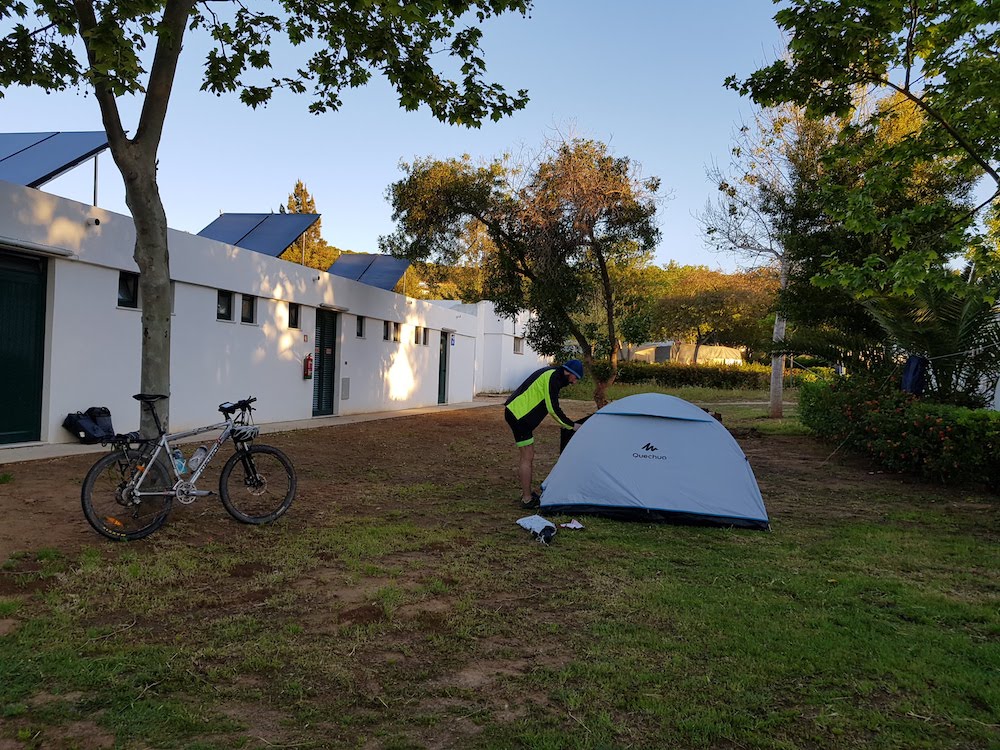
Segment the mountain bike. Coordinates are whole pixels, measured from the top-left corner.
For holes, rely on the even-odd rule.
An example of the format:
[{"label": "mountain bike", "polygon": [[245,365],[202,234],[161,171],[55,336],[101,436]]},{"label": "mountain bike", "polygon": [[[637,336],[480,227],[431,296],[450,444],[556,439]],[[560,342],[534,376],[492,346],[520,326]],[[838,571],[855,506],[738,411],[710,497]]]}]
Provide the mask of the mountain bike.
[{"label": "mountain bike", "polygon": [[[275,447],[253,443],[260,431],[252,419],[254,397],[220,404],[218,408],[226,421],[182,432],[165,433],[154,404],[167,396],[155,394],[138,394],[133,397],[151,412],[158,434],[157,438],[143,439],[136,433],[118,434],[110,442],[113,450],[95,463],[84,479],[81,492],[82,509],[87,520],[101,535],[117,541],[132,541],[148,536],[163,525],[175,499],[182,504],[189,504],[201,497],[214,495],[214,491],[198,489],[197,482],[227,440],[232,440],[236,450],[223,467],[219,481],[218,494],[227,512],[238,521],[250,524],[264,524],[276,520],[288,510],[295,496],[297,480],[293,465],[286,455]],[[213,431],[220,431],[210,447],[201,446],[187,462],[174,445],[177,440]]]}]

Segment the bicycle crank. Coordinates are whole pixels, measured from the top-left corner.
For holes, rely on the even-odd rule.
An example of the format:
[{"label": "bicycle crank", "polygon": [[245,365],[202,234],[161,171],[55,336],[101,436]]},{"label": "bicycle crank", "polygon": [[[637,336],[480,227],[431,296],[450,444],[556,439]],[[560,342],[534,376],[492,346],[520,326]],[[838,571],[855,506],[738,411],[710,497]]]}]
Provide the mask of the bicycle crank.
[{"label": "bicycle crank", "polygon": [[197,498],[211,495],[215,493],[210,491],[198,490],[192,482],[188,481],[180,481],[174,487],[175,497],[181,503],[186,505],[194,502]]}]

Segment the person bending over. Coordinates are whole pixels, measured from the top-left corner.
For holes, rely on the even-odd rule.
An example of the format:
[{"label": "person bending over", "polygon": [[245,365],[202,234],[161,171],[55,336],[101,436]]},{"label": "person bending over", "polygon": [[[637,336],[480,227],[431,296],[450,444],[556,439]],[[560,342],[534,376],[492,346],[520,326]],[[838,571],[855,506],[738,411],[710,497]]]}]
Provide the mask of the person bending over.
[{"label": "person bending over", "polygon": [[575,383],[584,376],[582,361],[573,358],[560,366],[542,368],[529,375],[505,402],[505,418],[513,433],[515,442],[519,449],[518,474],[522,492],[521,503],[523,508],[533,508],[539,506],[539,495],[532,491],[534,447],[533,432],[549,413],[562,428],[576,429],[576,424],[563,413],[559,405],[559,393],[562,388]]}]

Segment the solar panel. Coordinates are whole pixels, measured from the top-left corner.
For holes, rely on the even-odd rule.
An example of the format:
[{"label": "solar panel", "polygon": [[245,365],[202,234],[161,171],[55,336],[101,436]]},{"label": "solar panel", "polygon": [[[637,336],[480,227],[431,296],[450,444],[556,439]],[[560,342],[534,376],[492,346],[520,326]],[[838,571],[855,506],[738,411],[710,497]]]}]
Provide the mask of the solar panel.
[{"label": "solar panel", "polygon": [[394,288],[410,265],[410,261],[386,255],[355,253],[346,254],[341,255],[327,271],[332,274],[351,279],[379,288],[390,291]]},{"label": "solar panel", "polygon": [[283,213],[273,214],[224,213],[197,234],[201,236],[276,257],[286,250],[292,244],[321,216],[317,214]]},{"label": "solar panel", "polygon": [[20,133],[0,134],[0,160],[5,159],[25,149],[38,143],[46,138],[53,136],[55,132],[49,132],[45,133]]},{"label": "solar panel", "polygon": [[0,134],[0,180],[33,188],[37,188],[107,148],[108,142],[106,133],[102,131],[83,132],[57,132]]},{"label": "solar panel", "polygon": [[391,291],[403,276],[410,264],[408,260],[396,258],[391,256],[376,256],[368,270],[358,279],[363,283],[383,289]]},{"label": "solar panel", "polygon": [[357,253],[342,253],[334,263],[328,268],[329,273],[342,277],[358,281],[362,275],[371,265],[373,256],[371,254]]},{"label": "solar panel", "polygon": [[238,246],[239,241],[245,236],[263,220],[266,214],[222,214],[197,234],[200,236]]}]

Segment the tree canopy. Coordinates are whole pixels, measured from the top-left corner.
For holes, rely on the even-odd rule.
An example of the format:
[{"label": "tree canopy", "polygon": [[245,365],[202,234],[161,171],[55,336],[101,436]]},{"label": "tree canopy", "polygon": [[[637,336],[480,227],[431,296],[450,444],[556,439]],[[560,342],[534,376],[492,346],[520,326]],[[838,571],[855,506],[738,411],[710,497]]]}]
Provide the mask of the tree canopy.
[{"label": "tree canopy", "polygon": [[[303,234],[299,239],[279,255],[280,258],[320,270],[326,271],[341,253],[339,249],[328,244],[322,236],[322,218],[318,218]],[[279,207],[279,211],[285,213],[318,214],[315,200],[302,180],[297,180],[294,189],[289,195],[286,203]]]},{"label": "tree canopy", "polygon": [[[204,34],[212,45],[205,59],[201,90],[219,95],[234,94],[252,108],[266,104],[278,88],[308,96],[311,113],[339,110],[343,90],[364,86],[377,74],[385,77],[398,94],[400,106],[412,111],[424,104],[441,122],[476,127],[486,118],[499,119],[523,107],[528,99],[524,89],[512,95],[484,78],[486,63],[481,51],[482,25],[489,17],[508,12],[527,13],[531,0],[386,0],[376,3],[310,0],[274,0],[249,6],[239,2],[115,0],[75,0],[71,2],[0,0],[0,97],[9,85],[38,87],[52,93],[79,86],[93,93],[106,131],[112,156],[125,181],[125,195],[136,229],[135,259],[139,267],[143,331],[140,385],[141,391],[169,394],[170,328],[170,288],[166,214],[158,192],[156,172],[157,154],[185,34]],[[130,126],[122,121],[119,101],[133,96],[142,100],[138,121]],[[270,50],[279,42],[288,47],[287,69],[277,70]],[[166,423],[169,405],[165,401],[161,413]],[[143,430],[151,430],[150,420],[144,415]]]},{"label": "tree canopy", "polygon": [[699,346],[703,344],[715,344],[746,347],[750,354],[768,351],[768,329],[778,290],[778,277],[774,269],[762,268],[744,272],[728,274],[701,266],[679,266],[672,264],[666,268],[672,278],[668,288],[656,299],[656,324],[660,338],[692,342]]},{"label": "tree canopy", "polygon": [[[1000,196],[1000,57],[1000,3],[969,0],[916,3],[899,0],[791,0],[774,18],[790,34],[787,56],[739,81],[731,77],[726,83],[764,106],[794,103],[816,118],[835,116],[843,123],[821,162],[823,169],[810,192],[801,192],[786,208],[785,248],[795,263],[791,283],[782,305],[791,318],[855,335],[861,328],[840,315],[846,312],[857,322],[860,310],[896,343],[887,354],[902,350],[931,356],[936,385],[946,397],[956,399],[981,385],[970,373],[987,374],[997,368],[985,360],[999,355],[993,346],[985,359],[964,349],[968,342],[988,338],[997,293],[996,258],[973,221],[977,211]],[[970,201],[975,181],[985,179],[993,195],[978,207]],[[962,261],[973,263],[963,274],[951,269]],[[925,336],[913,335],[916,322],[929,328]],[[877,102],[873,107],[858,106],[866,100]]]},{"label": "tree canopy", "polygon": [[595,335],[590,323],[596,312],[609,345],[610,379],[599,381],[595,398],[600,402],[607,384],[614,381],[620,340],[617,328],[620,310],[613,277],[617,270],[642,262],[660,239],[655,220],[659,180],[641,177],[634,161],[611,154],[605,144],[585,139],[571,139],[550,144],[531,166],[515,165],[502,158],[477,167],[467,158],[442,160],[426,159],[402,166],[406,176],[387,190],[398,229],[381,240],[384,249],[413,260],[456,261],[466,253],[468,232],[473,224],[483,227],[491,242],[491,251],[485,254],[483,292],[503,315],[512,316],[527,308],[536,314],[526,334],[535,350],[552,354],[562,351],[568,339],[576,342],[589,369],[595,358]]},{"label": "tree canopy", "polygon": [[[880,162],[890,169],[871,169],[863,182],[853,186],[852,218],[862,223],[873,220],[864,196],[880,190],[895,177],[891,168],[910,161],[949,158],[955,171],[971,175],[986,175],[993,183],[992,201],[1000,192],[1000,55],[1000,2],[976,0],[940,0],[928,4],[904,0],[794,0],[775,14],[776,23],[790,35],[787,55],[740,81],[731,76],[726,83],[765,107],[790,102],[805,106],[810,116],[850,115],[859,91],[893,91],[920,111],[927,124],[917,132],[883,145]],[[925,218],[929,208],[883,217],[899,245],[911,240],[908,224]],[[874,121],[894,115],[891,109],[876,113]]]}]

